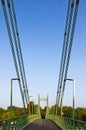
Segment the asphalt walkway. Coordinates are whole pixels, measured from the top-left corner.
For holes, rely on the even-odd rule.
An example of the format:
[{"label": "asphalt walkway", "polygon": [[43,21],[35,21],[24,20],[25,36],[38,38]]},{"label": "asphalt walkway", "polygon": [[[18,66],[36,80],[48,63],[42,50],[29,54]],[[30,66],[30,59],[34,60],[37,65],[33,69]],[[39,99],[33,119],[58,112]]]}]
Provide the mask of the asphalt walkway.
[{"label": "asphalt walkway", "polygon": [[58,125],[51,120],[49,119],[38,119],[32,122],[24,128],[22,129],[25,130],[62,130]]}]

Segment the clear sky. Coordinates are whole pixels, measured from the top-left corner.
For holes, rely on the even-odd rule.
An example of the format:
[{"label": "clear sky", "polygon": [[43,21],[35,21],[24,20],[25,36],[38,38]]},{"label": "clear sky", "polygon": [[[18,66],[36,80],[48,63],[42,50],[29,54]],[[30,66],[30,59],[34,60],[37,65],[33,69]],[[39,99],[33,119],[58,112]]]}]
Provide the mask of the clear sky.
[{"label": "clear sky", "polygon": [[[15,6],[16,12],[19,31],[20,35],[22,51],[24,60],[25,68],[27,79],[29,92],[31,96],[31,100],[34,100],[35,103],[37,103],[37,100],[38,92],[42,98],[46,98],[47,94],[49,94],[49,105],[53,105],[55,102],[58,80],[60,66],[61,54],[63,42],[63,37],[66,18],[66,16],[68,0],[15,0]],[[76,107],[86,107],[86,0],[81,0],[80,3],[78,14],[77,21],[73,43],[72,51],[68,75],[69,78],[74,78],[76,82]],[[4,107],[5,108],[10,105],[10,79],[14,77],[16,77],[15,69],[12,57],[7,31],[6,27],[2,8],[1,3],[0,4],[0,107]],[[19,87],[16,80],[13,83],[13,105],[18,106],[22,106],[22,104],[20,92]],[[64,101],[64,105],[72,105],[72,91],[73,85],[71,82],[67,82],[65,92]],[[42,101],[41,106],[42,106],[46,105]]]}]

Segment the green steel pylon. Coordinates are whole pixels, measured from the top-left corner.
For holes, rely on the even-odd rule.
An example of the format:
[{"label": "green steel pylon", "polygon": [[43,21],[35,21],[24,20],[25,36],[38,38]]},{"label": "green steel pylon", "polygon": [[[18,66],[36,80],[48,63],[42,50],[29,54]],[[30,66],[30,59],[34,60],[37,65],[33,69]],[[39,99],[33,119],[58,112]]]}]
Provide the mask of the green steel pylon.
[{"label": "green steel pylon", "polygon": [[47,94],[47,98],[40,98],[40,95],[38,93],[38,114],[40,117],[40,101],[46,101],[46,118],[48,116],[49,112],[48,100],[48,96]]},{"label": "green steel pylon", "polygon": [[40,95],[38,93],[38,114],[40,117]]}]

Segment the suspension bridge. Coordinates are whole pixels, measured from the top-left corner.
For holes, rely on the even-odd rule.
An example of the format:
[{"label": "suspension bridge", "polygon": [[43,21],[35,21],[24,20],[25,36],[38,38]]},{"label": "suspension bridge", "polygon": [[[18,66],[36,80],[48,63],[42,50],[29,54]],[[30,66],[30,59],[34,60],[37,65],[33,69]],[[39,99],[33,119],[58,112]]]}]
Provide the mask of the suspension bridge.
[{"label": "suspension bridge", "polygon": [[[9,39],[10,46],[14,63],[17,78],[12,78],[11,81],[11,91],[10,114],[10,118],[8,119],[0,120],[0,130],[21,130],[19,129],[26,130],[33,130],[37,129],[49,130],[63,130],[61,129],[68,130],[86,130],[86,122],[74,119],[74,111],[75,107],[74,92],[73,95],[73,111],[72,118],[64,117],[62,114],[63,98],[65,93],[65,89],[66,81],[67,80],[73,81],[75,84],[75,80],[73,79],[68,79],[67,77],[70,59],[73,41],[76,23],[78,11],[80,0],[68,0],[68,5],[66,19],[65,29],[64,33],[63,46],[61,59],[61,63],[60,67],[58,84],[57,88],[56,99],[56,103],[54,107],[53,106],[54,113],[50,111],[49,107],[48,94],[45,99],[38,94],[38,103],[35,109],[31,108],[30,100],[30,96],[28,90],[27,81],[25,71],[24,62],[21,47],[20,37],[18,27],[16,16],[16,13],[13,0],[1,0],[2,7],[5,21]],[[23,115],[14,118],[12,114],[13,109],[12,104],[12,84],[13,80],[17,80],[19,85],[21,95],[23,106]],[[41,101],[45,101],[46,103],[46,112],[45,116],[42,116],[40,110],[40,103]],[[58,116],[58,107],[60,107],[60,110],[61,116]],[[30,111],[29,112],[27,115],[26,111]],[[29,103],[29,107],[28,105]]]}]

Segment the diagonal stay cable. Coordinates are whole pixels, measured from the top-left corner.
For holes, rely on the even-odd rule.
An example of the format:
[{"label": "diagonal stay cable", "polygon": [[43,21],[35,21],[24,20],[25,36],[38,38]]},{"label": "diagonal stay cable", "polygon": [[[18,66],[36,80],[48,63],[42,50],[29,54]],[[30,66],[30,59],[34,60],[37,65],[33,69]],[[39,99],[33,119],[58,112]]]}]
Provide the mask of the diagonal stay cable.
[{"label": "diagonal stay cable", "polygon": [[[71,3],[70,7],[71,5],[70,9],[71,8],[69,16],[69,20],[67,33],[67,37],[65,42],[66,42],[64,55],[63,62],[62,71],[61,76],[61,80],[60,85],[62,90],[64,79],[65,68],[66,66],[67,60],[67,56],[69,44],[70,33],[71,31],[72,21],[74,9],[74,0],[72,0]],[[60,96],[62,94],[61,92]],[[61,90],[60,89],[60,91],[61,91]]]},{"label": "diagonal stay cable", "polygon": [[[62,53],[63,55],[62,59],[62,63],[61,66],[62,64],[61,68],[60,79],[59,87],[60,85],[59,91],[61,91],[62,87],[63,78],[65,69],[66,60],[68,47],[69,36],[70,36],[71,25],[73,14],[73,12],[74,0],[70,1],[70,6],[68,3],[68,7],[71,7],[68,9],[70,9],[68,14],[68,18],[67,16],[68,20],[66,18],[66,21],[69,21],[65,23],[68,25],[66,25],[67,27],[66,31],[65,34],[66,32],[66,37],[63,38],[65,38],[63,44],[64,49]],[[60,99],[61,93],[59,93],[58,102],[58,104]],[[68,12],[68,11],[67,10],[67,12]]]},{"label": "diagonal stay cable", "polygon": [[[12,53],[14,62],[17,75],[18,78],[20,78],[18,67],[17,63],[16,56],[14,49],[13,41],[12,38],[11,31],[8,18],[6,7],[5,2],[4,0],[1,0],[3,10],[6,24],[7,29],[10,43]],[[24,109],[25,107],[25,103],[23,94],[21,84],[20,80],[19,82],[18,80],[19,84],[20,90],[23,103]]]},{"label": "diagonal stay cable", "polygon": [[70,5],[71,1],[69,0],[68,5],[67,13],[66,20],[65,30],[64,37],[63,46],[61,59],[60,71],[59,74],[58,87],[57,93],[58,93],[60,86],[61,74],[62,69],[63,59],[65,47],[65,42],[67,29],[68,22],[70,9]]},{"label": "diagonal stay cable", "polygon": [[[70,39],[69,49],[68,52],[67,61],[65,73],[64,79],[68,78],[67,77],[67,75],[69,64],[71,53],[72,46],[73,42],[73,40],[75,29],[76,22],[78,10],[80,0],[76,0],[75,8],[74,12],[74,16],[72,25],[72,29]],[[65,86],[65,81],[63,85],[63,91],[62,89],[63,93],[61,99],[61,104],[60,104],[62,107],[62,102],[64,94]]]},{"label": "diagonal stay cable", "polygon": [[[20,74],[22,76],[20,76],[22,80],[23,87],[24,91],[25,91],[24,78],[23,77],[22,66],[21,65],[19,52],[18,47],[16,36],[14,25],[13,18],[12,19],[12,14],[10,5],[10,1],[8,0],[7,0],[8,8],[10,19],[12,29],[14,41],[16,50],[17,57],[19,66]],[[25,95],[26,102],[27,104],[27,97],[25,92]]]},{"label": "diagonal stay cable", "polygon": [[21,60],[23,72],[24,79],[26,91],[25,91],[27,94],[27,100],[29,96],[28,91],[27,83],[25,71],[24,66],[23,58],[21,48],[19,35],[17,22],[16,17],[15,9],[13,0],[11,0],[12,14],[13,12],[14,19],[14,23],[15,25],[17,38],[18,42],[18,46],[21,58]]},{"label": "diagonal stay cable", "polygon": [[66,18],[65,30],[64,35],[63,46],[61,60],[60,70],[59,74],[58,87],[57,91],[58,101],[57,101],[59,105],[60,92],[59,94],[60,90],[61,92],[61,87],[63,87],[59,84],[61,84],[62,70],[63,65],[64,63],[63,64],[64,54],[65,50],[66,42],[65,43],[67,36],[67,32],[68,28],[69,16],[70,12],[71,0],[69,0],[68,3],[67,13]]}]

